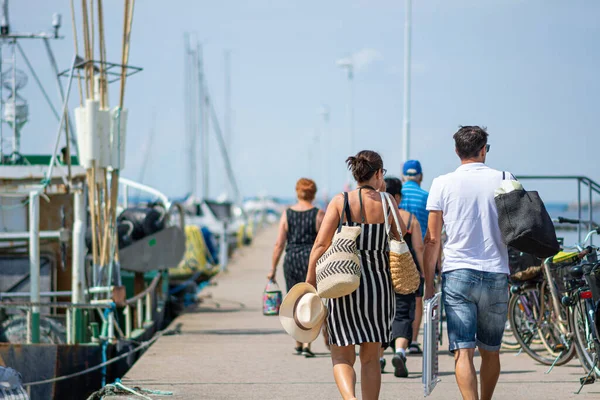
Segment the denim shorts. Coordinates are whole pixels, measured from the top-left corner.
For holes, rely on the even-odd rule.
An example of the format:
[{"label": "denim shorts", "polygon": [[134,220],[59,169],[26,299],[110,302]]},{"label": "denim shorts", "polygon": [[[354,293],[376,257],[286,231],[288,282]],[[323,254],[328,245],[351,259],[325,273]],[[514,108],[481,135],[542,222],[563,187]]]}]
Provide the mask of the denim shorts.
[{"label": "denim shorts", "polygon": [[477,347],[489,351],[496,351],[500,349],[506,321],[509,295],[508,282],[508,276],[504,274],[486,272],[468,269],[460,269],[447,272],[442,274],[442,292],[444,307],[446,313],[449,342],[449,350],[453,352],[458,349],[469,349]]}]

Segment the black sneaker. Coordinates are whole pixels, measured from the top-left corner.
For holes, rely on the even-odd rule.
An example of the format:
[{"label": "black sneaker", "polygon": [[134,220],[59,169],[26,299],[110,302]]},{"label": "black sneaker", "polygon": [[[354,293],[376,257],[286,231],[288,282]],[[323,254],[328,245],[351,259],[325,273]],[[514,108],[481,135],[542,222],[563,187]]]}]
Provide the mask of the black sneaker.
[{"label": "black sneaker", "polygon": [[302,356],[303,354],[306,358],[310,358],[315,357],[315,355],[309,348],[304,348],[302,351]]},{"label": "black sneaker", "polygon": [[384,358],[380,358],[380,363],[381,373],[384,373],[384,371],[386,364],[386,359]]},{"label": "black sneaker", "polygon": [[297,347],[295,347],[294,350],[294,354],[298,355],[302,355],[303,350],[301,346]]},{"label": "black sneaker", "polygon": [[399,353],[396,353],[392,359],[392,364],[394,367],[394,375],[397,377],[408,377],[408,371],[406,365],[406,358],[403,354]]},{"label": "black sneaker", "polygon": [[410,354],[422,354],[422,351],[419,343],[415,342],[414,342],[410,344],[408,350]]}]

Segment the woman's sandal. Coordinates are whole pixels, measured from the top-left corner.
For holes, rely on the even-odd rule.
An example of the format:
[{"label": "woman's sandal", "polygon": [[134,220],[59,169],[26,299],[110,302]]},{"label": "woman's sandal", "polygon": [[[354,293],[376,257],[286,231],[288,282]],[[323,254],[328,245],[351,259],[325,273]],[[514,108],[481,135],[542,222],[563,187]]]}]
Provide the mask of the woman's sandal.
[{"label": "woman's sandal", "polygon": [[302,355],[303,355],[307,358],[311,358],[315,357],[315,354],[308,348],[304,348],[302,351]]}]

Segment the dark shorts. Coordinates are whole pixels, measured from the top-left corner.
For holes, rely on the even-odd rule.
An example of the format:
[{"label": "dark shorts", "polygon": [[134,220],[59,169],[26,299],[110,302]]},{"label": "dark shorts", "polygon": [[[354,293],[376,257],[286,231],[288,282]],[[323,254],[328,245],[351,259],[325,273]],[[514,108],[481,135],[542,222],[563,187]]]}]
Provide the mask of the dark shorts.
[{"label": "dark shorts", "polygon": [[419,287],[415,293],[415,297],[423,297],[424,293],[424,284],[425,280],[422,276],[420,279],[420,283]]},{"label": "dark shorts", "polygon": [[395,349],[395,340],[399,338],[404,338],[411,342],[413,330],[412,325],[415,317],[416,297],[414,293],[406,295],[395,294],[396,306],[396,310],[392,326],[392,340],[391,347]]}]

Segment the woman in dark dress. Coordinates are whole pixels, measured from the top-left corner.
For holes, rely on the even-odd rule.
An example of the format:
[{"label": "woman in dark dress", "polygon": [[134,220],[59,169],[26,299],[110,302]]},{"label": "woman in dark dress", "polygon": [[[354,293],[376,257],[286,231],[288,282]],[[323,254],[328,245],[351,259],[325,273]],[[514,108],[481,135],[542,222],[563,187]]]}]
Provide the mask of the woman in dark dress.
[{"label": "woman in dark dress", "polygon": [[[392,363],[394,367],[394,375],[397,377],[408,377],[407,359],[406,357],[407,349],[414,338],[414,331],[413,327],[415,318],[416,308],[423,305],[417,303],[417,297],[422,297],[423,293],[423,278],[421,278],[421,284],[417,292],[404,295],[395,293],[396,303],[396,311],[392,327],[392,341],[390,344],[394,351],[394,355],[392,359]],[[400,208],[400,218],[407,228],[403,233],[403,237],[410,250],[414,260],[418,268],[423,264],[423,258],[424,244],[422,238],[420,225],[416,217],[412,214]],[[392,195],[399,205],[401,201],[401,194],[402,184],[399,178],[385,178],[385,190]],[[380,364],[382,373],[385,367],[385,360],[382,349]]]},{"label": "woman in dark dress", "polygon": [[[310,253],[325,213],[313,205],[317,189],[315,182],[309,179],[301,178],[296,185],[296,190],[298,202],[286,210],[280,220],[279,231],[272,258],[272,268],[267,277],[270,281],[275,281],[277,265],[285,248],[286,253],[284,259],[284,275],[288,292],[295,284],[306,281]],[[302,354],[306,357],[315,357],[310,348],[310,343],[304,343],[296,342],[295,351],[298,355]]]}]

